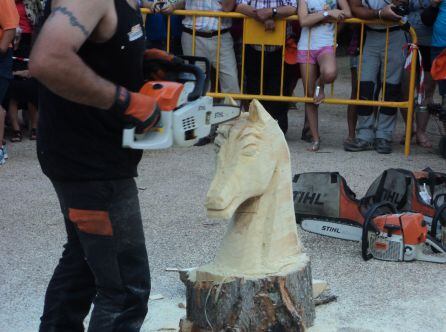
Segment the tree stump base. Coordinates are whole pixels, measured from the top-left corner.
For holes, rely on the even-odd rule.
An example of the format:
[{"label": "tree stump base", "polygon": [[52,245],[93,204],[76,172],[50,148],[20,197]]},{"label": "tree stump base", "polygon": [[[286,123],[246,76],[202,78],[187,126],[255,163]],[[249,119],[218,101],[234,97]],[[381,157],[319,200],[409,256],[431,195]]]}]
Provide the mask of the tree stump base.
[{"label": "tree stump base", "polygon": [[286,273],[258,278],[218,276],[208,274],[206,279],[198,269],[180,272],[180,278],[186,287],[187,307],[187,317],[180,322],[180,331],[185,332],[250,331],[290,331],[294,332],[303,331],[314,323],[315,315],[315,309],[312,292],[312,279],[310,262],[306,254],[301,254],[298,263],[293,267],[288,269]]}]

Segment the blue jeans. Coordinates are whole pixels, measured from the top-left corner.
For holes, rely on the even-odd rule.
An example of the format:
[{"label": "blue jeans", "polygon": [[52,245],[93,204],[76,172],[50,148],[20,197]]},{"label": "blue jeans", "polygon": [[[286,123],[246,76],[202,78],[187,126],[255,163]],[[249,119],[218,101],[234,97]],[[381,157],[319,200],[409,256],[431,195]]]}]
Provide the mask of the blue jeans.
[{"label": "blue jeans", "polygon": [[62,256],[47,289],[43,314],[41,318],[40,332],[84,331],[83,322],[90,309],[91,304],[94,303],[94,309],[92,313],[88,331],[139,331],[147,312],[147,304],[150,292],[150,274],[136,186],[134,179],[123,180],[78,182],[53,182],[64,217],[67,235],[67,239]]},{"label": "blue jeans", "polygon": [[[441,96],[445,96],[446,94],[446,80],[441,80],[437,81],[439,89],[439,93]],[[433,61],[446,47],[436,47],[432,46],[431,54],[432,60]]]}]

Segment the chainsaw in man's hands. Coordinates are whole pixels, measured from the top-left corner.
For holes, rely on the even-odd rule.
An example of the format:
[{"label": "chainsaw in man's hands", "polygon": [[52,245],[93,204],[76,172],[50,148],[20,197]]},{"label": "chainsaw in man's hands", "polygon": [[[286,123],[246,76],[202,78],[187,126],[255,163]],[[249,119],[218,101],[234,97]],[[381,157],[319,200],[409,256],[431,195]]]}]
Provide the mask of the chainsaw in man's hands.
[{"label": "chainsaw in man's hands", "polygon": [[161,115],[161,111],[157,104],[157,102],[155,98],[139,93],[132,93],[123,87],[117,85],[116,90],[115,102],[113,108],[124,115],[125,121],[130,125],[134,125],[137,133],[142,133],[146,132],[156,125],[160,119]]}]

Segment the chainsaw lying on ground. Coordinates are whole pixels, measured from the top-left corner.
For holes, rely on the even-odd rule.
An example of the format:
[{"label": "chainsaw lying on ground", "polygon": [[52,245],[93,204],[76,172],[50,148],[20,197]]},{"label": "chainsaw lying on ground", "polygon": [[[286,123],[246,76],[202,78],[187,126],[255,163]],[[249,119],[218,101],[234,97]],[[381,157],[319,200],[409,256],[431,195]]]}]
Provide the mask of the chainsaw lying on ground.
[{"label": "chainsaw lying on ground", "polygon": [[[360,200],[356,199],[355,193],[348,187],[344,178],[337,173],[305,173],[296,175],[293,180],[293,188],[296,218],[304,230],[323,235],[347,240],[362,241],[364,258],[372,256],[376,258],[395,261],[422,260],[440,263],[446,263],[446,256],[441,255],[427,255],[423,253],[426,246],[430,247],[434,253],[446,253],[446,175],[426,170],[417,177],[411,172],[399,169],[389,169],[374,181],[364,198]],[[420,194],[420,184],[422,189],[423,199]]]},{"label": "chainsaw lying on ground", "polygon": [[[382,202],[375,205],[367,212],[362,229],[361,241],[362,243],[362,256],[365,261],[373,258],[390,261],[411,261],[418,260],[439,263],[446,263],[446,251],[439,243],[431,238],[428,234],[428,230],[422,214],[408,212],[402,213],[398,213],[392,203],[386,202]],[[383,207],[387,207],[391,209],[393,213],[375,216],[376,212]],[[433,251],[442,254],[436,255],[429,255],[425,253],[426,246],[430,246]]]},{"label": "chainsaw lying on ground", "polygon": [[[233,103],[229,105],[214,105],[212,98],[205,95],[208,89],[209,81],[210,64],[206,58],[196,57],[174,57],[166,54],[165,58],[171,57],[167,60],[155,60],[145,64],[145,68],[156,75],[145,75],[147,81],[140,90],[141,93],[155,98],[161,110],[161,118],[157,126],[143,134],[137,134],[134,128],[125,128],[123,134],[123,147],[135,149],[165,149],[173,146],[188,147],[195,144],[202,138],[206,137],[210,134],[212,126],[231,120],[239,116],[241,111],[240,107]],[[206,69],[206,74],[194,63],[203,62]],[[150,80],[154,78],[163,80]]]}]

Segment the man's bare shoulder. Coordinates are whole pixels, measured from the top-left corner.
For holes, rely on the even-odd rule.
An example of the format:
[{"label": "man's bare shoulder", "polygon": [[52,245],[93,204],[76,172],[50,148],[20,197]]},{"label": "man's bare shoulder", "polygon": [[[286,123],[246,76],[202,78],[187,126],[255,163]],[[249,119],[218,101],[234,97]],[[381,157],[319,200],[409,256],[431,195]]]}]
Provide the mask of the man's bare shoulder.
[{"label": "man's bare shoulder", "polygon": [[70,0],[53,0],[51,3],[51,13],[46,22],[56,22],[58,29],[64,29],[69,30],[77,35],[80,34],[80,40],[89,38],[96,29],[99,24],[108,16],[115,13],[114,5],[114,1],[106,0],[73,1],[72,1]]}]

